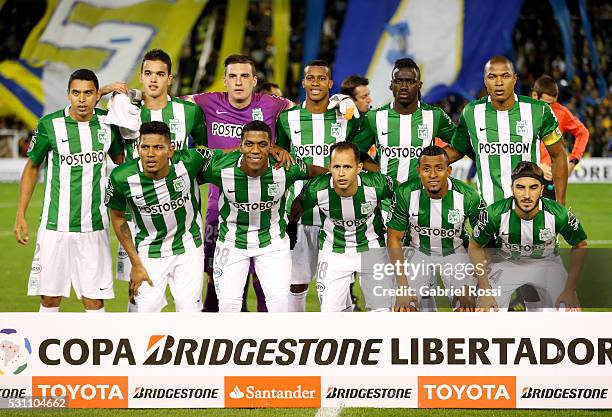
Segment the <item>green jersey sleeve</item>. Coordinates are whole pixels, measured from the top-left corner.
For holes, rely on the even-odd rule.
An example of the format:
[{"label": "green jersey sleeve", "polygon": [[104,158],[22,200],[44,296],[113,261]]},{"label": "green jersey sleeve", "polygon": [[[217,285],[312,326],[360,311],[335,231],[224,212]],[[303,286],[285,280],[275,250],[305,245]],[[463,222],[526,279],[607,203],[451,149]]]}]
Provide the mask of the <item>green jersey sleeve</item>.
[{"label": "green jersey sleeve", "polygon": [[108,153],[111,157],[117,156],[123,152],[123,141],[118,127],[114,125],[111,125],[111,143],[109,148]]},{"label": "green jersey sleeve", "polygon": [[405,231],[408,227],[408,223],[410,196],[412,189],[408,184],[402,184],[397,189],[393,196],[392,202],[387,223],[387,227],[398,231]]},{"label": "green jersey sleeve", "polygon": [[50,148],[50,143],[49,138],[46,127],[44,121],[40,120],[38,124],[37,128],[31,140],[27,153],[27,155],[32,161],[36,166],[41,165],[44,161]]},{"label": "green jersey sleeve", "polygon": [[[223,150],[217,149],[209,149],[199,148],[195,151],[200,155],[202,163],[201,167],[201,171],[197,177],[199,183],[211,183],[219,186],[220,178],[220,172],[215,172],[214,166],[217,161],[225,155]],[[236,150],[235,152],[240,152]]]},{"label": "green jersey sleeve", "polygon": [[471,146],[470,143],[470,138],[467,124],[465,116],[468,106],[463,110],[458,126],[455,130],[452,137],[451,142],[450,140],[451,145],[463,154],[467,154]]},{"label": "green jersey sleeve", "polygon": [[364,116],[365,118],[363,122],[362,122],[359,130],[354,134],[350,141],[356,145],[362,153],[367,153],[371,146],[376,143],[376,132],[374,123],[376,123],[372,120],[375,116],[376,112],[369,112]]},{"label": "green jersey sleeve", "polygon": [[471,190],[464,193],[465,199],[465,206],[464,211],[466,216],[469,220],[470,225],[473,230],[476,227],[481,211],[486,209],[486,205],[477,192]]},{"label": "green jersey sleeve", "polygon": [[581,224],[576,216],[570,211],[561,206],[562,212],[554,215],[557,221],[556,228],[570,246],[574,246],[588,238]]},{"label": "green jersey sleeve", "polygon": [[305,184],[301,193],[300,192],[299,198],[302,202],[302,206],[304,211],[314,208],[317,204],[315,185],[317,179],[315,178],[310,180]]},{"label": "green jersey sleeve", "polygon": [[123,193],[120,186],[118,185],[117,176],[117,168],[111,174],[107,183],[105,194],[105,205],[110,208],[120,211],[125,212],[127,205],[127,198]]},{"label": "green jersey sleeve", "polygon": [[285,122],[287,116],[285,112],[280,114],[276,124],[276,144],[280,147],[288,151],[291,151],[291,146],[292,146],[290,137],[287,133],[287,126]]},{"label": "green jersey sleeve", "polygon": [[475,242],[482,246],[486,245],[498,231],[498,226],[496,220],[499,217],[495,215],[496,210],[495,209],[496,205],[494,204],[480,211],[478,220],[472,232],[472,236]]},{"label": "green jersey sleeve", "polygon": [[208,147],[207,140],[206,125],[205,125],[203,113],[199,106],[191,106],[194,113],[194,123],[190,132],[189,132],[192,137],[194,143],[194,147],[201,146]]},{"label": "green jersey sleeve", "polygon": [[451,143],[455,132],[457,129],[455,125],[452,122],[451,118],[441,109],[437,109],[436,113],[436,119],[434,123],[436,127],[435,136],[441,139],[447,143]]}]

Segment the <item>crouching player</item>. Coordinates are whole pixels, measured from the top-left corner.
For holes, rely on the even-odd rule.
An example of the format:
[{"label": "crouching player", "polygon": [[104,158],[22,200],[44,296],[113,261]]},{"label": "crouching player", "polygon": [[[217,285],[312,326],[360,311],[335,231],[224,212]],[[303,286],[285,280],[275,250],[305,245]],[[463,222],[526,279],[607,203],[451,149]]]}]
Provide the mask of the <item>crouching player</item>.
[{"label": "crouching player", "polygon": [[352,301],[348,290],[355,272],[359,273],[362,290],[367,309],[375,311],[390,311],[393,299],[386,290],[395,288],[393,276],[373,277],[376,266],[388,263],[385,248],[385,227],[381,212],[381,201],[393,196],[393,179],[380,173],[362,172],[362,165],[359,161],[359,150],[354,144],[347,142],[337,142],[330,147],[330,173],[316,178],[308,182],[292,208],[292,220],[296,220],[302,210],[317,208],[323,225],[319,234],[319,256],[316,273],[318,294],[323,312],[352,310]]},{"label": "crouching player", "polygon": [[[138,312],[159,312],[166,304],[166,286],[169,285],[177,310],[183,312],[199,312],[202,307],[201,302],[204,268],[202,245],[202,224],[199,189],[196,178],[207,161],[208,153],[202,154],[195,150],[173,151],[170,128],[162,121],[142,123],[138,147],[139,157],[121,165],[112,171],[106,192],[105,201],[110,210],[112,224],[119,241],[126,251],[131,261],[130,284],[130,297]],[[136,234],[133,240],[125,215],[128,206],[136,226]]]},{"label": "crouching player", "polygon": [[[417,171],[420,181],[401,184],[396,191],[388,222],[387,246],[390,258],[396,270],[398,286],[395,308],[399,311],[430,311],[436,309],[434,295],[438,295],[436,276],[438,271],[446,289],[440,294],[448,296],[454,308],[465,310],[473,310],[475,284],[473,273],[476,266],[472,265],[466,249],[469,237],[465,227],[468,219],[472,228],[476,225],[482,200],[473,188],[457,179],[450,177],[451,169],[446,152],[440,147],[433,145],[423,149],[418,159]],[[402,247],[404,241],[409,246],[408,255],[405,259]]]},{"label": "crouching player", "polygon": [[286,234],[285,192],[296,181],[310,178],[327,172],[324,168],[305,164],[298,157],[289,170],[273,168],[274,162],[270,153],[272,133],[270,127],[262,121],[248,122],[242,129],[240,151],[234,151],[227,154],[215,153],[202,172],[202,181],[216,185],[221,191],[222,197],[219,205],[220,225],[214,257],[213,278],[221,312],[240,312],[242,304],[243,290],[251,259],[254,259],[255,270],[261,283],[269,312],[287,312],[291,271],[291,257],[288,238]]},{"label": "crouching player", "polygon": [[[484,311],[501,308],[506,309],[510,306],[512,297],[515,292],[536,309],[564,306],[571,309],[580,307],[576,292],[576,288],[584,260],[587,237],[580,223],[573,213],[557,202],[542,197],[544,189],[544,179],[542,169],[532,162],[521,161],[512,172],[512,197],[497,202],[489,206],[482,212],[470,243],[470,255],[474,263],[484,262],[485,255],[482,248],[496,235],[499,249],[492,261],[491,269],[476,274],[480,291],[486,291],[477,299],[477,308]],[[558,233],[562,235],[568,244],[572,245],[569,277],[561,260],[557,238]]]}]

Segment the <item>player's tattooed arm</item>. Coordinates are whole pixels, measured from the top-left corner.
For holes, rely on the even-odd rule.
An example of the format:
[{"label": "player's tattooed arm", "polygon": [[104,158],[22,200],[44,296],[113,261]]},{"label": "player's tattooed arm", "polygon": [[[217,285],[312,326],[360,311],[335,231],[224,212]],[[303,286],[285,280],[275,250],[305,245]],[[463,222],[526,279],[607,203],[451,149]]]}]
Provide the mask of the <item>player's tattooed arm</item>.
[{"label": "player's tattooed arm", "polygon": [[447,145],[442,148],[446,151],[446,152],[448,156],[450,164],[451,163],[453,163],[462,158],[463,158],[464,154],[462,153],[457,149],[451,145]]},{"label": "player's tattooed arm", "polygon": [[124,211],[110,208],[111,223],[119,241],[126,252],[132,264],[132,269],[130,275],[130,298],[133,303],[133,298],[138,294],[138,290],[141,284],[146,281],[153,288],[153,283],[148,274],[137,253],[129,226],[125,217]]},{"label": "player's tattooed arm", "polygon": [[34,191],[38,177],[39,165],[35,165],[32,160],[28,158],[26,165],[24,168],[20,182],[18,208],[15,221],[14,232],[17,242],[23,245],[27,244],[29,240],[28,231],[28,225],[26,219],[26,213]]},{"label": "player's tattooed arm", "polygon": [[361,152],[360,155],[360,160],[363,164],[363,168],[365,171],[372,172],[380,172],[380,167],[372,158],[369,154]]},{"label": "player's tattooed arm", "polygon": [[[485,252],[482,245],[477,242],[473,239],[470,239],[468,252],[471,261],[474,266],[474,277],[477,281],[479,289],[486,290],[491,288],[488,277],[488,268],[486,267],[488,263]],[[492,310],[497,312],[498,306],[495,297],[484,295],[478,297],[476,304],[476,311],[487,312]]]}]

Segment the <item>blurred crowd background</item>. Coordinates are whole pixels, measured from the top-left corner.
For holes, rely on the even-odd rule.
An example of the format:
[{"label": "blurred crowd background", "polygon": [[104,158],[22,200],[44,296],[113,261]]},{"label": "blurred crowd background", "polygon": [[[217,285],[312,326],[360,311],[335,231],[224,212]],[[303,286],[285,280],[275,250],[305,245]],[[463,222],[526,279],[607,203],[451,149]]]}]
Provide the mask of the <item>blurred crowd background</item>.
[{"label": "blurred crowd background", "polygon": [[[587,154],[593,157],[612,156],[612,77],[609,51],[612,45],[612,4],[608,2],[591,1],[586,4],[597,51],[599,55],[600,70],[608,86],[605,97],[599,92],[577,6],[569,1],[573,41],[573,78],[568,77],[562,41],[551,7],[547,1],[525,1],[512,38],[513,59],[518,75],[517,94],[529,95],[534,81],[543,74],[548,74],[556,79],[560,89],[559,101],[577,115],[591,133]],[[224,25],[226,2],[221,0],[209,0],[191,34],[182,49],[179,65],[174,71],[175,75],[173,94],[179,95],[206,90],[213,82],[217,61],[222,58],[215,52],[220,49]],[[259,79],[274,82],[272,59],[275,49],[272,35],[272,0],[250,0],[243,53],[250,56],[256,61]],[[27,36],[45,12],[45,1],[7,0],[0,12],[0,60],[18,58]],[[299,99],[304,34],[307,30],[304,1],[292,0],[290,49],[286,88],[282,95],[295,101]],[[318,57],[333,64],[347,5],[347,0],[327,1]],[[30,133],[18,119],[0,114],[0,157],[10,157],[14,141],[18,141],[21,155],[25,155]],[[467,101],[461,96],[450,96],[438,103],[432,103],[440,106],[457,122],[461,111]],[[214,19],[214,32],[212,36],[212,51],[205,66],[198,71],[198,63],[204,46],[210,19]],[[567,137],[566,144],[571,148],[573,138]],[[19,24],[5,24],[5,22],[19,22]]]}]

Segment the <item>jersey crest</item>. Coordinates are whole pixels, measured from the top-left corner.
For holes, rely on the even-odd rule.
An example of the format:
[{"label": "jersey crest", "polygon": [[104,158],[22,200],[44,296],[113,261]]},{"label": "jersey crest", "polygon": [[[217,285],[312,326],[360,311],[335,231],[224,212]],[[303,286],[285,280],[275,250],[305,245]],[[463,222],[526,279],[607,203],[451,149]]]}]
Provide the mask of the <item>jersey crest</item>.
[{"label": "jersey crest", "polygon": [[543,242],[548,241],[554,238],[554,233],[548,228],[544,228],[539,231],[539,240]]},{"label": "jersey crest", "polygon": [[170,132],[174,134],[178,134],[180,131],[180,120],[178,119],[170,119],[169,122],[169,126]]},{"label": "jersey crest", "polygon": [[429,138],[429,135],[428,126],[424,124],[419,124],[418,127],[417,131],[417,135],[420,140],[425,140]]},{"label": "jersey crest", "polygon": [[456,223],[460,222],[461,218],[460,213],[458,209],[452,209],[448,211],[448,214],[447,219],[449,223]]},{"label": "jersey crest", "polygon": [[263,112],[261,108],[256,108],[252,109],[252,120],[255,120],[264,121],[264,117]]},{"label": "jersey crest", "polygon": [[179,177],[173,180],[173,187],[176,192],[180,192],[184,190],[186,185],[184,179],[181,177]]},{"label": "jersey crest", "polygon": [[369,215],[374,209],[374,204],[370,201],[368,201],[361,204],[361,210],[360,210],[362,215]]},{"label": "jersey crest", "polygon": [[330,132],[331,136],[337,138],[341,138],[342,134],[342,130],[341,123],[337,122],[331,124],[331,130]]},{"label": "jersey crest", "polygon": [[528,133],[528,128],[527,121],[523,120],[521,120],[516,122],[516,134],[522,136],[527,135]]},{"label": "jersey crest", "polygon": [[108,137],[108,133],[106,130],[102,129],[98,129],[97,134],[97,139],[100,144],[106,144],[109,139]]},{"label": "jersey crest", "polygon": [[268,184],[268,191],[267,189],[268,196],[272,197],[276,196],[279,190],[279,185],[276,183],[271,183],[273,184]]}]

